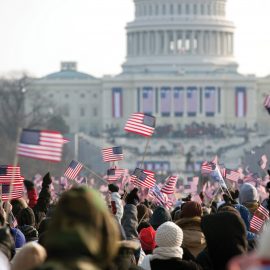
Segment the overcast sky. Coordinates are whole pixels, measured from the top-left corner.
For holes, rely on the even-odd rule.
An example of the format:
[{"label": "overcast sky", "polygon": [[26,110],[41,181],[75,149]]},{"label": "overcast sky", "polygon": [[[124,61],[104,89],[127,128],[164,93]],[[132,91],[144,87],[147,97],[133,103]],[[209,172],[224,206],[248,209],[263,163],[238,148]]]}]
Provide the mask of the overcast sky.
[{"label": "overcast sky", "polygon": [[[121,70],[121,65],[125,60],[126,46],[125,26],[128,21],[133,20],[134,14],[133,0],[0,0],[0,31],[1,35],[0,50],[0,75],[15,71],[26,71],[32,75],[41,76],[59,70],[59,62],[64,61],[77,61],[80,70],[96,76],[101,76],[105,74],[118,74]],[[233,20],[237,28],[235,38],[235,56],[240,65],[239,71],[246,73],[254,73],[260,76],[270,75],[270,18],[269,14],[270,6],[270,0],[228,0],[228,6],[227,11],[229,19]]]}]

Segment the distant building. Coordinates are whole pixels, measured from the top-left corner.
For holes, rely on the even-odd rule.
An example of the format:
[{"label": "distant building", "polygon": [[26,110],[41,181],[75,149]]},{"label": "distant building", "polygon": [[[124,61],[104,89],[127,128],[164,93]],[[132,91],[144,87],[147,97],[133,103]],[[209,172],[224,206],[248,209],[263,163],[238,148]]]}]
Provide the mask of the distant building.
[{"label": "distant building", "polygon": [[[127,53],[122,73],[116,76],[106,76],[99,78],[77,71],[77,62],[61,62],[61,70],[34,81],[28,89],[32,91],[39,91],[41,97],[46,97],[54,104],[68,124],[71,132],[97,133],[112,127],[122,129],[125,122],[131,113],[139,111],[155,115],[159,125],[171,124],[175,126],[184,125],[191,122],[210,123],[217,125],[227,124],[251,127],[257,126],[264,129],[269,118],[262,105],[264,96],[269,92],[270,78],[259,79],[252,75],[242,75],[237,72],[238,65],[234,58],[234,24],[226,19],[226,0],[135,0],[135,20],[127,24]],[[27,100],[27,108],[31,109],[31,100]]]}]

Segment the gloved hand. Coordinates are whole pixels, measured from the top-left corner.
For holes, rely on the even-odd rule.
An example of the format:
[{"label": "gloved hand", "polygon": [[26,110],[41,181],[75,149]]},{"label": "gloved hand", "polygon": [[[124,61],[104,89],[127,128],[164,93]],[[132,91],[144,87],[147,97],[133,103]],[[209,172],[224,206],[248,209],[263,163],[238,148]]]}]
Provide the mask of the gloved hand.
[{"label": "gloved hand", "polygon": [[42,186],[49,186],[52,182],[52,180],[49,171],[43,178]]},{"label": "gloved hand", "polygon": [[32,181],[28,180],[24,180],[24,184],[27,190],[30,190],[34,188],[34,183]]},{"label": "gloved hand", "polygon": [[126,204],[132,204],[136,206],[139,202],[138,190],[139,189],[135,188],[126,196]]}]

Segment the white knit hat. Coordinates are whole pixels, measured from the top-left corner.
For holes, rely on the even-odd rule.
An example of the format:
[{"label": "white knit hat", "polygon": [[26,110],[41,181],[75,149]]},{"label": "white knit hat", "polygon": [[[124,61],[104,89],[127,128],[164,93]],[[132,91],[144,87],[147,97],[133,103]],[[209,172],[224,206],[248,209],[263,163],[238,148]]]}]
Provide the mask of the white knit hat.
[{"label": "white knit hat", "polygon": [[174,223],[169,221],[168,221],[159,226],[156,232],[155,240],[158,247],[179,247],[182,245],[183,237],[183,232],[181,228]]}]

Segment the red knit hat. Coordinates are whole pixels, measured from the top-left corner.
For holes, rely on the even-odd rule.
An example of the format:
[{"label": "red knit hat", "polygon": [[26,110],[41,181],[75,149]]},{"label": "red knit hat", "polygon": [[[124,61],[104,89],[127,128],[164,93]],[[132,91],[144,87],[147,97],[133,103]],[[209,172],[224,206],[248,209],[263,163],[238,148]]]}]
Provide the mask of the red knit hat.
[{"label": "red knit hat", "polygon": [[139,237],[141,244],[143,250],[146,251],[152,251],[156,246],[155,238],[156,232],[151,225],[150,227],[144,228],[140,231]]}]

